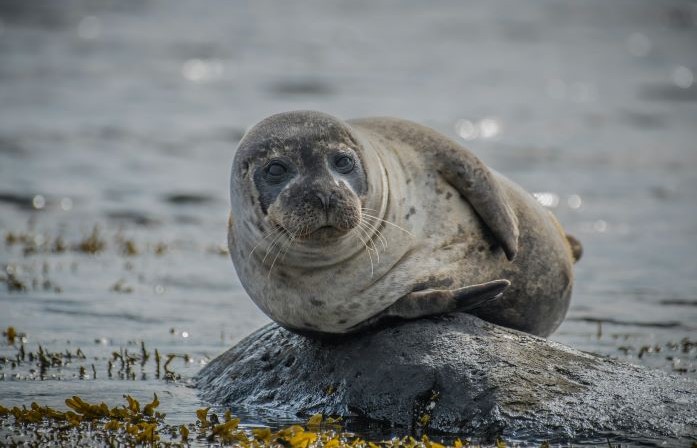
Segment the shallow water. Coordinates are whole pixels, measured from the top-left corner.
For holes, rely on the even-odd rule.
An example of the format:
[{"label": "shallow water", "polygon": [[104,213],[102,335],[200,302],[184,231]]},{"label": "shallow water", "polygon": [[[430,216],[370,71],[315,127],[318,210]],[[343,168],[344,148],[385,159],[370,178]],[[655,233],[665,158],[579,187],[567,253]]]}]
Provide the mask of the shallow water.
[{"label": "shallow water", "polygon": [[[4,236],[29,235],[23,243],[0,242],[0,257],[6,285],[0,285],[0,328],[13,327],[26,334],[26,351],[81,349],[87,357],[47,371],[43,382],[28,362],[13,369],[9,361],[0,365],[0,403],[6,406],[36,401],[59,406],[68,395],[116,404],[126,392],[145,399],[157,391],[163,409],[174,422],[194,421],[193,410],[201,405],[188,381],[205,362],[268,321],[244,293],[224,250],[229,166],[237,142],[245,129],[271,113],[295,109],[319,109],[345,118],[390,114],[430,125],[465,143],[488,164],[534,193],[584,245],[585,255],[577,266],[575,290],[567,319],[551,339],[585,350],[697,378],[697,209],[693,201],[697,188],[697,51],[697,8],[693,3],[636,1],[499,1],[466,5],[450,0],[427,6],[421,2],[304,2],[302,7],[279,2],[85,2],[64,0],[55,2],[0,2],[0,230]],[[141,342],[163,354],[189,355],[190,362],[176,357],[169,366],[182,378],[173,382],[156,378],[152,360],[130,380],[108,375],[107,361],[122,348],[138,354]],[[96,224],[107,248],[95,255],[71,249],[91,233]],[[10,290],[9,273],[28,288],[24,291]],[[0,356],[15,358],[16,348],[2,343]],[[59,235],[68,247],[62,252],[51,251]],[[248,416],[248,422],[272,422],[272,417]]]}]

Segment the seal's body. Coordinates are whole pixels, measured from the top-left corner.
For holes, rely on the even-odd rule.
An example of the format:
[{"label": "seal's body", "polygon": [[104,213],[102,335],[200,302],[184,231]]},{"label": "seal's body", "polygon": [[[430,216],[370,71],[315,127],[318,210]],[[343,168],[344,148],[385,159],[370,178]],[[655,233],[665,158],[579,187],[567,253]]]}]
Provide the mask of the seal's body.
[{"label": "seal's body", "polygon": [[230,252],[241,283],[255,302],[269,317],[291,330],[318,333],[347,333],[374,325],[385,318],[412,318],[459,310],[470,312],[494,323],[546,337],[558,327],[567,311],[573,280],[572,266],[581,246],[574,252],[555,217],[519,186],[488,169],[479,159],[456,143],[430,129],[411,122],[387,118],[364,119],[345,122],[318,112],[292,112],[268,117],[245,135],[234,158],[231,182]]}]

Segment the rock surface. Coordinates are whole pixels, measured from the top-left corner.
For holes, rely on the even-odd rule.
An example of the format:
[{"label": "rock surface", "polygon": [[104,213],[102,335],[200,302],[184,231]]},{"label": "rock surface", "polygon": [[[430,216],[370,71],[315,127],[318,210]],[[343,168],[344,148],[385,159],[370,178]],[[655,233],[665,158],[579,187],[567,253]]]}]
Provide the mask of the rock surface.
[{"label": "rock surface", "polygon": [[210,402],[227,405],[270,409],[302,415],[316,413],[358,417],[403,427],[414,433],[456,433],[483,440],[490,440],[499,435],[509,439],[564,441],[605,441],[606,437],[628,440],[685,442],[697,439],[697,381],[587,354],[547,340],[500,327],[466,314],[458,314],[409,322],[341,340],[317,340],[291,333],[273,324],[263,327],[214,360],[202,370],[197,379],[202,398]]}]

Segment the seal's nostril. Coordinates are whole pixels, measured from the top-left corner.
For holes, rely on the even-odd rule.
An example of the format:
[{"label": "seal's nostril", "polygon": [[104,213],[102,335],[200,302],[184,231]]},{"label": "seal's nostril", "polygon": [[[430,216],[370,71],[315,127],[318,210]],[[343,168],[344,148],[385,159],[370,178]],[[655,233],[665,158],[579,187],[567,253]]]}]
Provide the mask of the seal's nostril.
[{"label": "seal's nostril", "polygon": [[319,199],[321,205],[325,210],[328,206],[328,204],[329,202],[325,194],[319,192],[315,192],[315,196]]}]

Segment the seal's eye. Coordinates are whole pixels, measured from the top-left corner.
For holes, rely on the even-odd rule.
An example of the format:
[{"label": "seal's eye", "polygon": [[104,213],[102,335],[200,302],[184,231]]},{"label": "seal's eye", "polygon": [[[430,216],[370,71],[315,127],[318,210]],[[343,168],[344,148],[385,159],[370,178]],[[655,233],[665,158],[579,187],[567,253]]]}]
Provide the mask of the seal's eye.
[{"label": "seal's eye", "polygon": [[288,171],[287,167],[281,162],[276,161],[269,164],[266,169],[266,176],[269,181],[274,182],[280,182],[285,178]]},{"label": "seal's eye", "polygon": [[355,163],[352,157],[345,155],[338,155],[334,160],[334,165],[337,170],[342,173],[346,173],[350,172],[353,168]]}]

